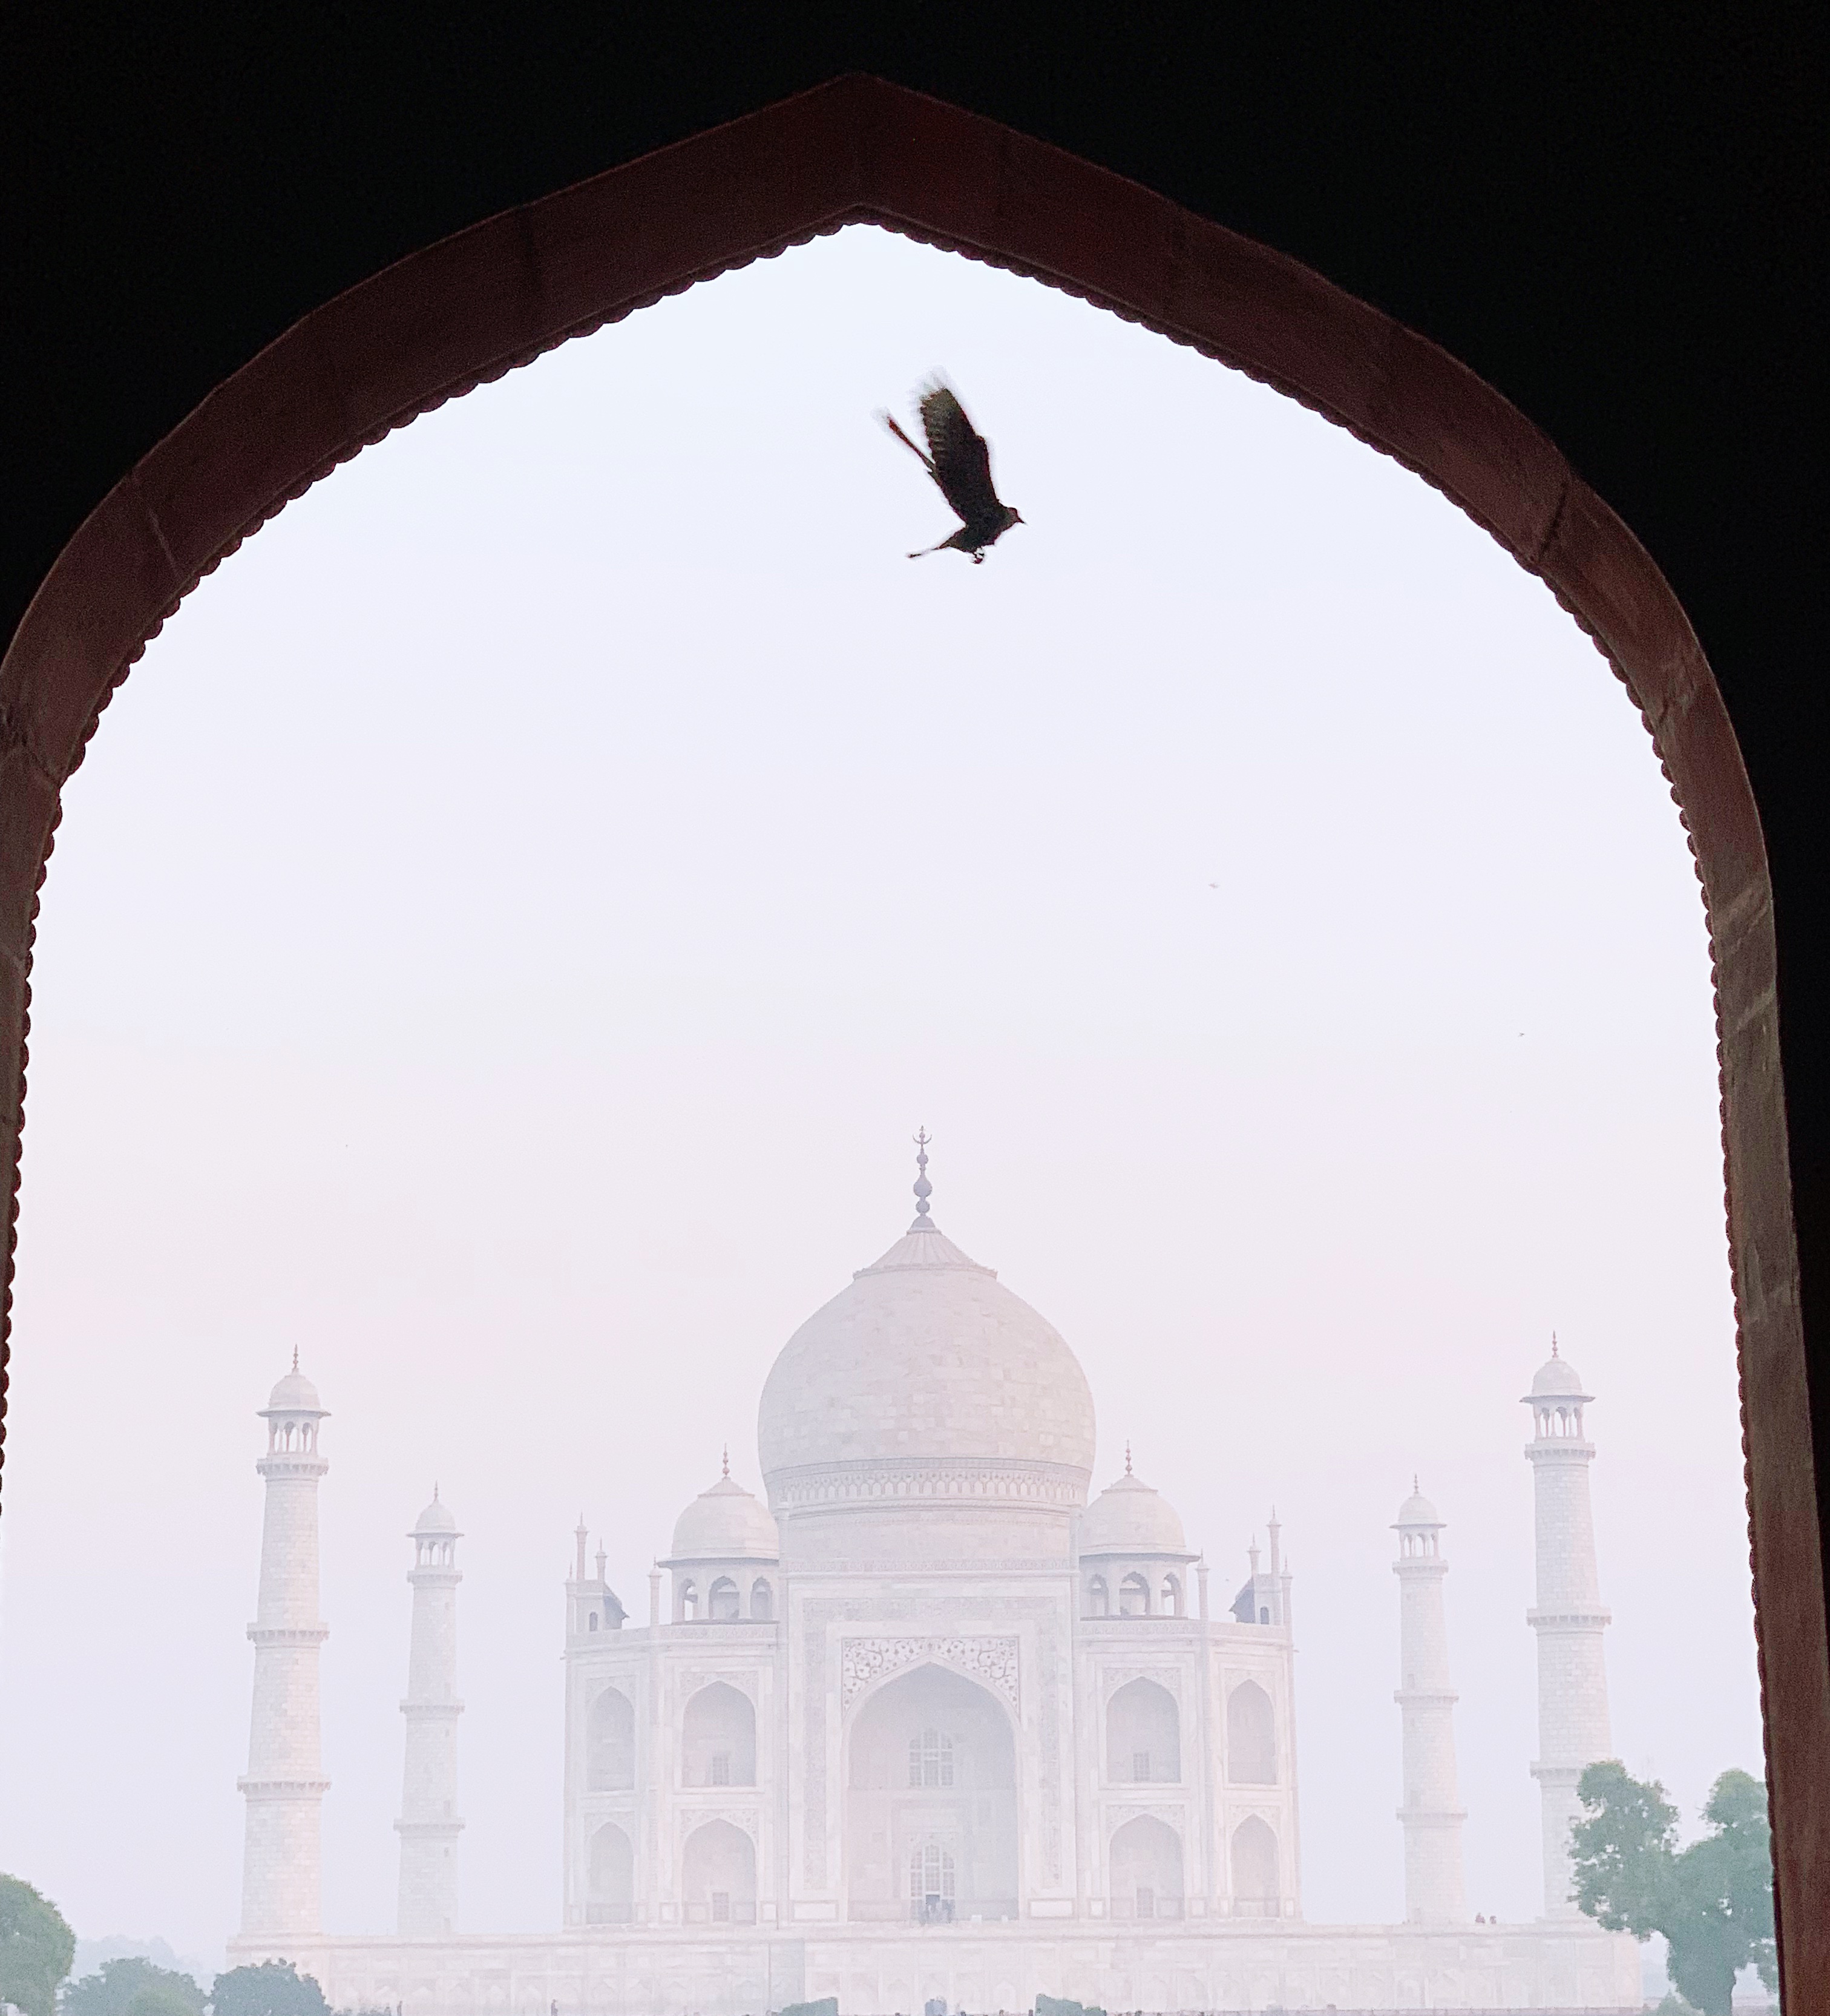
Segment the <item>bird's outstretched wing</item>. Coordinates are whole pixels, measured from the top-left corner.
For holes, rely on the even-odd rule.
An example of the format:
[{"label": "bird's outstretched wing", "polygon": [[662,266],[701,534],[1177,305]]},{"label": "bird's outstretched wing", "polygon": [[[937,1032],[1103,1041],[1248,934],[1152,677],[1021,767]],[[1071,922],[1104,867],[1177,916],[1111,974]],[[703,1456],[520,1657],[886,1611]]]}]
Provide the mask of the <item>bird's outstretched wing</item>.
[{"label": "bird's outstretched wing", "polygon": [[890,433],[917,456],[932,477],[935,474],[934,466],[928,454],[915,442],[890,414],[882,411],[878,416]]},{"label": "bird's outstretched wing", "polygon": [[988,444],[974,429],[955,393],[944,383],[936,383],[924,392],[919,401],[920,416],[929,445],[930,472],[952,509],[969,527],[995,518],[1003,510],[991,480]]}]

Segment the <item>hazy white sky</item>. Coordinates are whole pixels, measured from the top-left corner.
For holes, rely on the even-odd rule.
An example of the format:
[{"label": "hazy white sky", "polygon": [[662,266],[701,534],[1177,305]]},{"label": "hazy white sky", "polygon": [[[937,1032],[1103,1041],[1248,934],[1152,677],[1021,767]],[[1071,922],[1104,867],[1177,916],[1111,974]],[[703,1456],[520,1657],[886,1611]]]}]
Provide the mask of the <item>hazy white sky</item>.
[{"label": "hazy white sky", "polygon": [[[1393,1516],[1415,1471],[1444,1514],[1471,1907],[1515,1917],[1540,1908],[1526,1387],[1555,1328],[1589,1384],[1616,1747],[1692,1809],[1720,1769],[1760,1766],[1705,926],[1683,834],[1641,724],[1603,661],[1539,585],[1421,482],[1278,395],[1031,282],[859,229],[673,299],[415,423],[293,504],[194,594],[115,700],[68,797],[39,927],[0,1589],[0,1863],[54,1894],[82,1933],[156,1934],[210,1955],[236,1922],[264,1395],[295,1348],[324,1396],[325,1909],[333,1931],[392,1925],[412,1520],[437,1480],[462,1523],[463,1923],[477,1930],[558,1922],[562,1581],[581,1507],[639,1622],[648,1565],[720,1460],[756,1489],[755,1401],[786,1337],[908,1222],[914,1129],[933,1130],[936,1221],[1064,1331],[1099,1406],[1101,1484],[1134,1455],[1209,1553],[1218,1607],[1275,1499],[1295,1568],[1306,1915],[1389,1919],[1402,1907]],[[903,559],[952,522],[919,470],[872,419],[943,365],[992,441],[999,485],[1026,518],[984,564]]]}]

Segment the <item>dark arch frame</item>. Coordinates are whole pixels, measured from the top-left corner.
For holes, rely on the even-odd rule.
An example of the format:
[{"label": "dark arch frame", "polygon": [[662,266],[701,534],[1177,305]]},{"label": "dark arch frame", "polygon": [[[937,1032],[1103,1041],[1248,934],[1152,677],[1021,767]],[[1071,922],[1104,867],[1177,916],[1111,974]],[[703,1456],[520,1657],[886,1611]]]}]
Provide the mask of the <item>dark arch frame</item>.
[{"label": "dark arch frame", "polygon": [[1036,278],[1143,323],[1291,395],[1423,476],[1544,581],[1600,646],[1644,717],[1690,835],[1708,913],[1717,992],[1727,1187],[1760,1655],[1787,1991],[1801,2008],[1830,1964],[1830,1665],[1777,1016],[1771,881],[1754,800],[1720,695],[1691,625],[1663,576],[1627,530],[1522,413],[1438,347],[1294,262],[1102,169],[983,119],[871,78],[848,77],[477,225],[394,265],[307,315],[219,387],[123,479],[83,523],[41,585],[0,667],[0,1143],[12,1168],[6,1306],[9,1325],[34,920],[61,798],[111,693],[190,589],[293,497],[397,426],[553,347],[694,283],[852,222],[873,222]]}]

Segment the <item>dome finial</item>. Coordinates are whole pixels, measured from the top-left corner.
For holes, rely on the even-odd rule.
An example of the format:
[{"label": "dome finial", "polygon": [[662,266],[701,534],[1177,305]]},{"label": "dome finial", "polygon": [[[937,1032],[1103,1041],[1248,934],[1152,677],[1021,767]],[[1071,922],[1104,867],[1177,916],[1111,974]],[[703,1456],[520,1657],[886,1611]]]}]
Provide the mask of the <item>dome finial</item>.
[{"label": "dome finial", "polygon": [[1414,1472],[1413,1484],[1413,1496],[1420,1495],[1420,1479],[1419,1474]]},{"label": "dome finial", "polygon": [[295,1374],[299,1371],[299,1352],[297,1346],[295,1343],[293,1355],[291,1370]]},{"label": "dome finial", "polygon": [[1556,1334],[1553,1330],[1552,1341],[1552,1351],[1551,1354],[1553,1359],[1557,1359],[1559,1355],[1558,1340]]},{"label": "dome finial", "polygon": [[918,1178],[912,1189],[917,1201],[915,1226],[911,1229],[929,1229],[929,1197],[932,1193],[932,1186],[926,1176],[928,1158],[926,1150],[931,1139],[922,1126],[914,1139],[918,1149]]},{"label": "dome finial", "polygon": [[722,1476],[728,1480],[730,1474],[728,1445],[727,1442],[723,1446],[722,1466]]},{"label": "dome finial", "polygon": [[1125,1450],[1125,1474],[1129,1478],[1133,1473],[1132,1451],[1130,1440],[1127,1437]]}]

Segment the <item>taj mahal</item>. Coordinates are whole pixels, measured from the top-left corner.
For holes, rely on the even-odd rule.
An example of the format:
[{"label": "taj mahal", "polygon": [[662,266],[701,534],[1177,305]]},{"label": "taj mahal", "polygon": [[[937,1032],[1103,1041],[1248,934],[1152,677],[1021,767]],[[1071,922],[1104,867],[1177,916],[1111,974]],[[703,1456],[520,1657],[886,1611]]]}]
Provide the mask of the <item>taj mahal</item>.
[{"label": "taj mahal", "polygon": [[923,1143],[913,1224],[789,1338],[765,1381],[757,1430],[764,1499],[725,1473],[685,1507],[634,1622],[580,1527],[563,1600],[565,1766],[552,1795],[564,1870],[554,1932],[493,1935],[455,1919],[460,1849],[458,1520],[436,1495],[414,1525],[397,1934],[330,1935],[321,1926],[318,1494],[325,1409],[296,1362],[270,1395],[249,1765],[242,1926],[230,1963],[283,1957],[317,1978],[333,2007],[415,2016],[757,2016],[830,1996],[843,2016],[1030,2010],[1039,1993],[1119,2011],[1640,2009],[1638,1946],[1582,1917],[1569,1899],[1569,1834],[1583,1767],[1611,1751],[1581,1379],[1555,1352],[1526,1395],[1535,1499],[1544,1915],[1519,1924],[1471,1921],[1464,1888],[1440,1517],[1415,1491],[1395,1520],[1400,1647],[1402,1924],[1314,1925],[1303,1916],[1293,1587],[1274,1516],[1232,1594],[1188,1541],[1178,1513],[1131,1468],[1092,1496],[1095,1402],[1080,1363],[1057,1330],[933,1222]]}]

